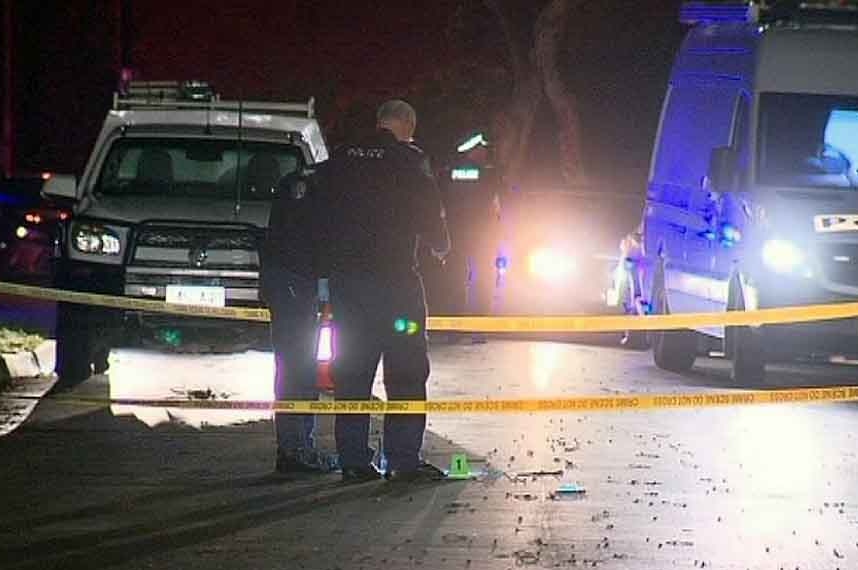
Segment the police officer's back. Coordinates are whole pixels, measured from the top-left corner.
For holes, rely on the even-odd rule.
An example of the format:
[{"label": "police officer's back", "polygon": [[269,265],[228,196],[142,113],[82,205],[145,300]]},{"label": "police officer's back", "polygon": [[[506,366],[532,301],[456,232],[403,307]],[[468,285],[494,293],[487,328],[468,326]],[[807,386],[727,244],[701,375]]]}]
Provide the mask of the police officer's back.
[{"label": "police officer's back", "polygon": [[441,211],[440,195],[425,156],[417,146],[399,142],[390,130],[380,129],[361,140],[338,149],[320,174],[318,184],[324,189],[321,200],[315,201],[320,209],[320,232],[324,238],[323,253],[319,256],[320,272],[332,275],[346,275],[377,280],[391,286],[413,277],[417,268],[416,247],[418,240],[427,247],[446,248],[445,232],[440,215]]},{"label": "police officer's back", "polygon": [[[426,315],[425,298],[416,260],[417,249],[421,244],[436,251],[449,249],[439,192],[423,153],[408,142],[417,119],[411,106],[401,101],[392,101],[380,107],[378,132],[339,149],[323,169],[317,182],[322,198],[316,257],[319,274],[330,277],[337,335],[336,358],[334,367],[335,395],[338,400],[368,400],[379,359],[384,355],[384,379],[389,399],[424,400],[429,369],[425,331]],[[391,472],[406,478],[420,474],[419,453],[425,427],[425,416],[387,416],[385,421],[384,450]],[[369,417],[344,415],[337,418],[336,434],[345,480],[359,480],[379,476],[371,466],[372,451],[367,448]]]}]

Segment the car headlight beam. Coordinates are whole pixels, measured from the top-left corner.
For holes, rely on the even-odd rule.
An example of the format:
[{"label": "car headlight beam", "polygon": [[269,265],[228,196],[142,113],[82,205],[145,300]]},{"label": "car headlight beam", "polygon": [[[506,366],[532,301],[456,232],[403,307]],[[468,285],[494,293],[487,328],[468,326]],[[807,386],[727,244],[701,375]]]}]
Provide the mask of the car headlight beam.
[{"label": "car headlight beam", "polygon": [[536,250],[530,255],[528,265],[530,273],[535,277],[549,281],[558,281],[569,277],[574,274],[577,266],[574,259],[566,253],[560,251],[546,248]]},{"label": "car headlight beam", "polygon": [[804,266],[806,258],[804,253],[797,245],[790,241],[779,239],[771,239],[764,243],[762,251],[762,258],[765,266],[776,273],[783,274],[789,274]]}]

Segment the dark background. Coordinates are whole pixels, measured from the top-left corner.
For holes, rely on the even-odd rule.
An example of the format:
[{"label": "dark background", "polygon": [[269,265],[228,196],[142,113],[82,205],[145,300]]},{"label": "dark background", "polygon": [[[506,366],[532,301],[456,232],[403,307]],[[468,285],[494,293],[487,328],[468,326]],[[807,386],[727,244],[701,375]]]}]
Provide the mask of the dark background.
[{"label": "dark background", "polygon": [[[494,19],[477,1],[419,0],[390,2],[191,0],[0,0],[10,6],[13,32],[12,91],[15,131],[15,170],[18,174],[45,170],[80,173],[102,122],[123,65],[131,67],[140,79],[204,79],[212,82],[225,98],[270,99],[300,99],[315,95],[320,118],[333,145],[357,128],[371,125],[375,106],[389,96],[407,96],[422,114],[417,136],[434,156],[446,154],[463,134],[488,123],[487,112],[503,103],[511,88],[506,45]],[[616,1],[586,2],[575,8],[562,49],[564,78],[580,109],[583,162],[590,178],[610,180],[614,190],[642,193],[649,155],[672,59],[683,33],[677,21],[679,0]],[[545,172],[545,183],[554,184],[555,137],[552,112],[546,102],[541,108],[530,151],[534,172]]]}]

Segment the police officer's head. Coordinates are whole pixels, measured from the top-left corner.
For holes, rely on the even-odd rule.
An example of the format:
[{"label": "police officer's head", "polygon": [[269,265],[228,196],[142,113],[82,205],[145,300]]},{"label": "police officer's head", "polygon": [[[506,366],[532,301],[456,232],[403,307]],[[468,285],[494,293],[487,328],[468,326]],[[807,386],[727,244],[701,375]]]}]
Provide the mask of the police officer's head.
[{"label": "police officer's head", "polygon": [[415,109],[408,103],[402,100],[395,99],[387,101],[379,107],[377,114],[377,125],[379,129],[385,129],[391,131],[398,140],[402,142],[411,142],[416,128],[417,118]]}]

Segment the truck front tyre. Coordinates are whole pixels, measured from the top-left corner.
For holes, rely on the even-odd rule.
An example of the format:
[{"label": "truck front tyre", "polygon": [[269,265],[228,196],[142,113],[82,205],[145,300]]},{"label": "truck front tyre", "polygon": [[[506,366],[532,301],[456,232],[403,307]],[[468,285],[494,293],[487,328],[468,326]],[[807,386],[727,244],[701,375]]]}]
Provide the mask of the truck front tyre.
[{"label": "truck front tyre", "polygon": [[56,348],[56,371],[58,378],[56,388],[70,388],[85,381],[91,374],[91,353],[93,348],[86,308],[70,304],[60,303],[57,311]]},{"label": "truck front tyre", "polygon": [[[697,354],[697,333],[689,330],[678,330],[674,331],[654,331],[651,338],[653,357],[656,366],[664,370],[681,373],[686,372],[693,367]],[[669,314],[669,308],[667,303],[666,292],[661,286],[654,297],[656,314]]]}]

